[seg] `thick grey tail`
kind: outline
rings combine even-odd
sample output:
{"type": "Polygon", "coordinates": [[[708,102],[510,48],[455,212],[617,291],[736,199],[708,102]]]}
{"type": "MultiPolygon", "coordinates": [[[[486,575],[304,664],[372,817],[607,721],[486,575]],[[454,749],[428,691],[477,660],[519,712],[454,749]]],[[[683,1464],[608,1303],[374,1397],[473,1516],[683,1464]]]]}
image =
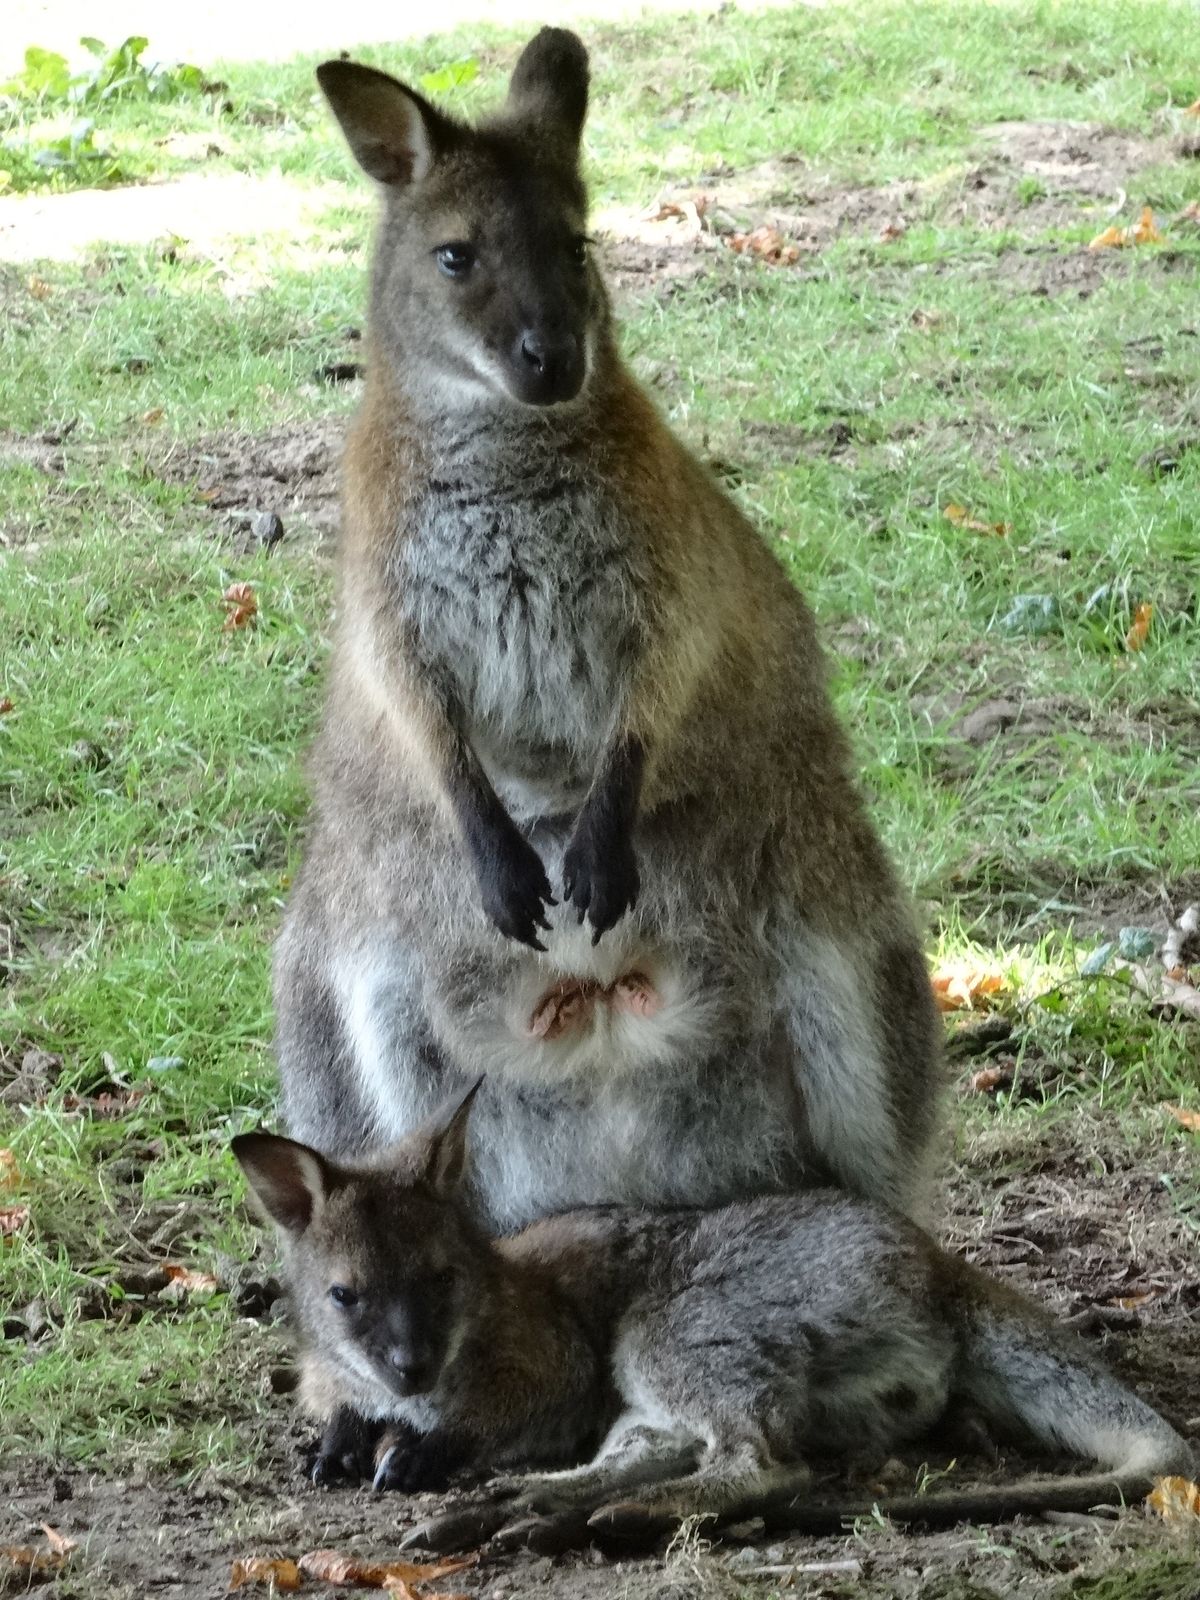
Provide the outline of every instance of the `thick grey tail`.
{"type": "Polygon", "coordinates": [[[1064,1453],[1090,1462],[1133,1486],[1162,1475],[1191,1474],[1196,1464],[1193,1449],[1166,1420],[1105,1369],[1079,1339],[1016,1296],[999,1293],[989,1284],[963,1304],[962,1357],[956,1390],[959,1400],[975,1408],[998,1435],[1027,1440],[1055,1453],[1064,1453]]]}

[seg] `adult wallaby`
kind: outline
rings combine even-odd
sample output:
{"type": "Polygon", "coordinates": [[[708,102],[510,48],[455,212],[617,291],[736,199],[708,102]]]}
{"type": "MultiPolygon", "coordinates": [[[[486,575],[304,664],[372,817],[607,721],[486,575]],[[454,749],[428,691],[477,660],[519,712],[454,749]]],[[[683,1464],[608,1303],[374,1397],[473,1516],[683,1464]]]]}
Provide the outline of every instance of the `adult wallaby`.
{"type": "Polygon", "coordinates": [[[383,213],[374,251],[366,391],[347,446],[336,643],[313,767],[315,808],[276,956],[278,1050],[289,1130],[342,1157],[380,1146],[415,1126],[448,1093],[488,1071],[473,1130],[475,1183],[492,1224],[512,1228],[559,1207],[600,1201],[710,1203],[799,1182],[830,1181],[907,1209],[916,1205],[936,1108],[936,1019],[914,919],[856,789],[849,750],[832,711],[811,614],[775,558],[711,475],[670,433],[616,354],[608,302],[589,242],[578,152],[588,93],[587,53],[573,33],[544,28],[519,57],[502,111],[468,128],[385,74],[344,60],[323,64],[317,76],[359,163],[380,183],[383,213]]]}
{"type": "Polygon", "coordinates": [[[592,1523],[620,1530],[696,1513],[730,1516],[765,1510],[813,1526],[814,1508],[803,1503],[810,1454],[880,1460],[959,1410],[970,1410],[994,1430],[1097,1463],[1103,1474],[987,1493],[919,1497],[916,1519],[1005,1515],[1032,1505],[1077,1507],[1146,1493],[1154,1475],[1195,1470],[1190,1445],[1036,1307],[939,1248],[911,1222],[836,1189],[767,1196],[710,1211],[602,1207],[563,1213],[496,1241],[479,1225],[464,1177],[467,1122],[474,1091],[371,1165],[342,1166],[295,1142],[259,1132],[234,1139],[234,1151],[263,1207],[280,1227],[304,1361],[303,1398],[322,1417],[345,1405],[386,1430],[376,1450],[378,1487],[436,1488],[456,1466],[555,1466],[566,1469],[521,1481],[515,1502],[420,1532],[436,1545],[492,1531],[519,1512],[587,1512],[592,1523]]]}

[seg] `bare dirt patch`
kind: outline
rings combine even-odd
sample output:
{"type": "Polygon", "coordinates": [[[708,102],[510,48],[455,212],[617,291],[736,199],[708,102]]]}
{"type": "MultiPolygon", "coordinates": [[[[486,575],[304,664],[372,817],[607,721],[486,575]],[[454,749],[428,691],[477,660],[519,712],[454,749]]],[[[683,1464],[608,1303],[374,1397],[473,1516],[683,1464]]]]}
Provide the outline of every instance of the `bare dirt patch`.
{"type": "Polygon", "coordinates": [[[336,414],[251,435],[232,431],[208,437],[195,445],[177,444],[151,468],[165,481],[194,487],[198,501],[212,512],[215,529],[244,549],[254,542],[252,518],[257,514],[274,513],[283,521],[286,538],[298,533],[324,538],[335,533],[338,518],[339,468],[346,423],[345,416],[336,414]]]}

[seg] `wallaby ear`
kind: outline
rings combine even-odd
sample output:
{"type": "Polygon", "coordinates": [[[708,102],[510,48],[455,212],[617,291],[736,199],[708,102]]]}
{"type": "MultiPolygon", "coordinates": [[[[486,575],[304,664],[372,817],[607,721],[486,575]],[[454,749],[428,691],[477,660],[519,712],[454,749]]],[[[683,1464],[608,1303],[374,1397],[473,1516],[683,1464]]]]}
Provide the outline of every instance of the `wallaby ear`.
{"type": "Polygon", "coordinates": [[[524,49],[513,71],[508,96],[508,109],[513,116],[538,124],[541,130],[554,133],[566,140],[573,149],[578,146],[587,111],[589,79],[587,51],[578,36],[569,30],[544,26],[524,49]]]}
{"type": "Polygon", "coordinates": [[[304,1232],[323,1205],[331,1184],[331,1168],[319,1153],[307,1146],[284,1137],[261,1132],[238,1135],[232,1141],[232,1151],[244,1171],[254,1195],[267,1215],[289,1234],[298,1235],[304,1232]]]}
{"type": "Polygon", "coordinates": [[[318,66],[316,76],[359,165],[372,177],[385,184],[404,186],[422,181],[439,155],[452,145],[458,132],[454,124],[421,96],[386,73],[355,62],[334,59],[318,66]]]}
{"type": "Polygon", "coordinates": [[[450,1102],[434,1115],[426,1129],[430,1137],[430,1151],[423,1177],[441,1198],[451,1198],[461,1186],[467,1163],[467,1128],[472,1105],[484,1081],[482,1075],[462,1098],[450,1102]]]}

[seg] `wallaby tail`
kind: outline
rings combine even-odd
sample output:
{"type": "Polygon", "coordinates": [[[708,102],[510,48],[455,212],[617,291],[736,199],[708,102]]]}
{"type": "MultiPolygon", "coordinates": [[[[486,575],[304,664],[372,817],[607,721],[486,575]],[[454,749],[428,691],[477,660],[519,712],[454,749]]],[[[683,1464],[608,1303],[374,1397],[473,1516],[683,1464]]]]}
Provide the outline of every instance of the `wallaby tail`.
{"type": "Polygon", "coordinates": [[[1104,1473],[1133,1486],[1167,1474],[1190,1474],[1196,1465],[1192,1448],[1169,1423],[1103,1367],[1079,1339],[1021,1297],[971,1271],[964,1275],[961,1308],[961,1357],[956,1392],[957,1402],[975,1409],[998,1435],[1029,1441],[1055,1453],[1064,1453],[1093,1462],[1104,1473]]]}

